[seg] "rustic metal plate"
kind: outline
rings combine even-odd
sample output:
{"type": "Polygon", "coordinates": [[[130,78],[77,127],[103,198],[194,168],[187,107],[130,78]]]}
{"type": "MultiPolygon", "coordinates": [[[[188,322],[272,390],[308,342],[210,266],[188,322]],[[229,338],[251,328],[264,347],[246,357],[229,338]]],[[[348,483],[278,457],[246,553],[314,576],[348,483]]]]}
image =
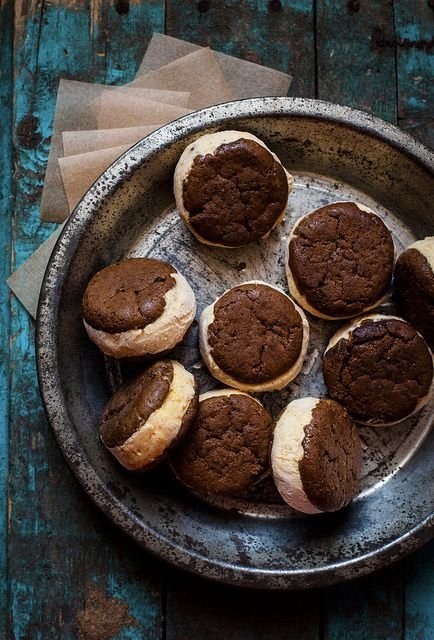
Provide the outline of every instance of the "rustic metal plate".
{"type": "MultiPolygon", "coordinates": [[[[169,260],[188,278],[197,295],[199,312],[227,288],[248,279],[263,279],[286,289],[283,249],[287,233],[297,218],[315,207],[337,200],[354,199],[380,212],[393,234],[397,250],[434,231],[433,205],[434,199],[433,153],[398,129],[365,113],[319,101],[285,98],[259,98],[225,104],[184,117],[149,136],[118,159],[90,189],[69,219],[52,255],[41,292],[37,330],[39,381],[47,415],[64,455],[88,494],[109,517],[143,546],[176,565],[220,581],[261,588],[305,588],[347,579],[373,570],[404,555],[431,537],[434,531],[434,459],[433,402],[419,414],[391,428],[361,428],[365,454],[361,491],[350,507],[337,514],[306,517],[293,512],[281,502],[267,479],[247,495],[222,500],[190,495],[174,479],[167,467],[139,476],[122,470],[100,444],[97,427],[100,414],[119,372],[115,364],[104,358],[87,338],[81,322],[80,300],[87,282],[95,271],[123,257],[148,255],[169,260]],[[268,143],[296,179],[284,224],[257,245],[235,250],[205,247],[197,242],[181,223],[175,211],[171,187],[172,172],[183,147],[204,132],[230,128],[251,131],[268,143]]],[[[282,392],[262,394],[262,400],[274,415],[292,398],[325,393],[321,372],[321,353],[337,325],[310,317],[311,337],[307,358],[300,376],[282,392]]],[[[173,355],[198,375],[203,390],[218,386],[202,365],[197,346],[197,325],[173,355]]],[[[393,313],[393,305],[387,301],[381,310],[393,313]]]]}

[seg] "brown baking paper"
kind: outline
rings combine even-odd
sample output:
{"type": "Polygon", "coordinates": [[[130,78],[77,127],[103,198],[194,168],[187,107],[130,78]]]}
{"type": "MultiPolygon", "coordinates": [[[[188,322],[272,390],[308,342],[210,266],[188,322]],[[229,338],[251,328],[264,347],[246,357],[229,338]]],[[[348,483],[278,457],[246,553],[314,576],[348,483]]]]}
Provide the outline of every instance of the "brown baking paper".
{"type": "Polygon", "coordinates": [[[96,114],[96,128],[101,129],[117,128],[122,126],[129,127],[159,123],[164,123],[190,113],[191,109],[146,99],[143,94],[149,90],[142,88],[131,88],[123,87],[117,91],[103,92],[99,98],[91,103],[91,108],[95,108],[96,114]]]}
{"type": "Polygon", "coordinates": [[[179,58],[144,75],[137,76],[135,80],[126,87],[157,88],[165,87],[173,90],[182,90],[190,92],[189,107],[195,110],[234,99],[234,94],[225,80],[221,70],[212,51],[208,48],[199,48],[199,50],[179,58]]]}
{"type": "Polygon", "coordinates": [[[127,115],[131,113],[128,107],[131,100],[136,105],[139,97],[143,100],[152,100],[153,104],[154,122],[161,122],[168,118],[173,119],[187,112],[179,103],[186,105],[189,100],[188,92],[179,92],[171,90],[137,87],[112,87],[65,80],[60,80],[50,149],[41,201],[41,220],[61,222],[68,216],[69,211],[57,159],[63,155],[61,131],[68,130],[92,129],[102,127],[138,126],[151,123],[146,116],[146,111],[142,111],[143,119],[139,122],[136,114],[133,120],[128,120],[127,115]],[[109,117],[105,114],[102,125],[100,114],[102,107],[112,100],[118,105],[117,111],[113,110],[109,117]],[[161,114],[158,119],[155,112],[159,110],[161,114]],[[123,98],[123,102],[118,98],[117,91],[123,98]],[[155,107],[164,104],[166,109],[155,107]],[[113,93],[117,98],[109,98],[113,93]]]}
{"type": "Polygon", "coordinates": [[[60,225],[44,242],[28,259],[25,263],[8,278],[7,283],[16,296],[34,319],[36,317],[40,290],[47,265],[56,242],[62,230],[64,225],[60,225]]]}
{"type": "Polygon", "coordinates": [[[82,131],[66,131],[62,132],[62,140],[64,153],[65,157],[113,147],[130,144],[131,146],[157,129],[165,123],[159,123],[154,125],[105,129],[98,129],[82,131]]]}
{"type": "MultiPolygon", "coordinates": [[[[292,79],[291,75],[248,61],[243,60],[217,51],[212,51],[226,82],[232,91],[234,99],[263,96],[283,96],[287,95],[292,79]]],[[[154,33],[138,71],[137,76],[152,72],[163,65],[168,64],[181,57],[203,48],[195,44],[158,33],[154,33]]]]}
{"type": "MultiPolygon", "coordinates": [[[[143,124],[156,126],[174,119],[189,112],[187,109],[154,103],[143,100],[138,92],[150,89],[169,88],[173,90],[188,89],[190,94],[189,105],[194,109],[230,99],[232,95],[224,80],[221,72],[210,49],[201,49],[169,64],[128,84],[120,90],[103,93],[90,103],[92,110],[96,115],[96,128],[107,128],[115,126],[116,114],[123,113],[124,124],[136,125],[143,124]],[[126,96],[127,91],[135,91],[134,96],[126,96]],[[96,102],[99,108],[93,108],[96,102]]],[[[58,159],[65,195],[70,213],[94,180],[116,159],[116,150],[122,154],[132,143],[127,141],[126,146],[110,147],[58,159]]]]}
{"type": "Polygon", "coordinates": [[[107,167],[111,164],[132,145],[129,144],[112,148],[102,149],[82,154],[59,158],[59,164],[68,204],[69,210],[72,211],[82,197],[93,183],[103,172],[107,167]]]}
{"type": "MultiPolygon", "coordinates": [[[[132,144],[149,133],[162,123],[147,123],[139,127],[111,125],[112,129],[96,130],[100,104],[98,100],[105,91],[118,91],[125,88],[91,85],[70,81],[61,81],[56,109],[53,143],[47,167],[47,178],[41,208],[41,219],[58,219],[59,211],[69,208],[61,180],[60,168],[57,161],[62,154],[62,131],[65,131],[66,146],[75,159],[62,159],[62,167],[68,187],[70,205],[79,198],[77,186],[83,175],[77,172],[77,160],[94,172],[91,182],[102,172],[104,163],[109,164],[132,144]],[[54,168],[57,174],[57,180],[49,180],[54,168]],[[92,156],[91,151],[105,150],[103,152],[92,156]],[[90,111],[88,104],[97,98],[90,111]]],[[[229,99],[271,95],[286,95],[292,78],[283,73],[214,51],[220,74],[227,86],[221,95],[213,91],[214,87],[207,82],[215,103],[229,99]]],[[[178,78],[173,75],[179,65],[171,65],[177,60],[202,49],[197,45],[159,34],[154,34],[134,82],[124,87],[135,89],[146,89],[148,81],[152,84],[147,98],[181,107],[189,103],[185,102],[188,91],[167,91],[163,88],[155,89],[158,78],[156,73],[142,82],[140,76],[154,72],[161,66],[165,67],[160,78],[170,79],[171,86],[179,87],[178,78]]],[[[30,313],[35,318],[40,287],[49,257],[62,227],[58,228],[24,264],[8,279],[8,284],[30,313]]],[[[187,79],[189,83],[181,88],[193,87],[193,93],[197,88],[196,69],[187,79]]],[[[193,98],[192,103],[199,103],[204,97],[200,95],[193,98]]],[[[187,62],[198,62],[198,57],[192,57],[187,62]]],[[[184,77],[188,72],[183,61],[184,77]]],[[[205,48],[207,60],[211,52],[205,48]]],[[[205,94],[205,103],[210,104],[205,94]]]]}

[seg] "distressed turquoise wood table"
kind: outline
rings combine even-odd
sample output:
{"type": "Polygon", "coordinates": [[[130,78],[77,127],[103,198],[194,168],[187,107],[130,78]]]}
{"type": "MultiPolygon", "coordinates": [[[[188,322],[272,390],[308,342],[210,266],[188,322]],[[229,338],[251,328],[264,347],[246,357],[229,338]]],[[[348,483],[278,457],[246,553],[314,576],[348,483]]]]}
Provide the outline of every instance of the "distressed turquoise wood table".
{"type": "Polygon", "coordinates": [[[171,0],[16,0],[0,1],[0,122],[1,126],[0,231],[0,638],[17,640],[86,639],[92,640],[157,639],[318,640],[323,639],[434,640],[434,542],[399,564],[353,583],[305,593],[253,593],[212,584],[176,571],[151,558],[117,530],[94,508],[66,467],[46,422],[38,394],[35,367],[33,322],[5,286],[4,279],[32,253],[54,228],[39,222],[39,205],[59,77],[119,84],[131,80],[153,31],[164,32],[293,73],[291,95],[323,98],[368,110],[413,132],[428,144],[434,145],[434,3],[430,0],[247,0],[178,2],[171,0]]]}

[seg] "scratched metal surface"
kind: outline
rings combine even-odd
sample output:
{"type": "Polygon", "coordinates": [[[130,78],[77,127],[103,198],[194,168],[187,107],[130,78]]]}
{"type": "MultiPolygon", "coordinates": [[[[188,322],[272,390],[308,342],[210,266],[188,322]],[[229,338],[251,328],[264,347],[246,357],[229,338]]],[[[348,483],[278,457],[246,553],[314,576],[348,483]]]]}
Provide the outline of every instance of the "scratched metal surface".
{"type": "MultiPolygon", "coordinates": [[[[398,249],[414,238],[432,233],[433,174],[434,154],[395,128],[362,112],[320,101],[286,98],[256,98],[216,106],[182,118],[149,136],[114,163],[84,197],[64,229],[49,266],[42,289],[37,330],[38,368],[41,390],[52,427],[66,458],[84,487],[105,513],[142,545],[175,565],[229,584],[267,588],[308,588],[358,576],[390,563],[429,539],[434,523],[434,495],[424,495],[424,487],[434,483],[432,416],[432,405],[395,430],[361,430],[367,447],[361,492],[353,507],[339,514],[314,519],[292,516],[269,504],[269,523],[233,511],[222,513],[199,504],[162,473],[139,476],[124,473],[106,453],[95,433],[103,407],[109,397],[101,354],[88,340],[81,321],[81,301],[87,281],[97,270],[130,254],[160,256],[175,264],[193,285],[200,310],[224,289],[252,276],[284,286],[284,241],[294,219],[313,207],[335,200],[338,192],[380,210],[393,234],[398,249]],[[277,153],[286,168],[297,176],[298,184],[289,205],[285,224],[274,230],[266,240],[248,248],[231,251],[201,247],[179,221],[171,205],[173,170],[183,148],[199,134],[219,129],[245,129],[259,136],[277,153]]],[[[312,321],[306,365],[295,383],[278,393],[263,395],[272,415],[277,415],[289,399],[317,391],[322,394],[321,357],[331,333],[330,322],[312,321]]],[[[189,368],[198,366],[197,326],[173,355],[189,368]]],[[[215,385],[204,366],[196,370],[203,390],[215,385]]],[[[266,516],[262,503],[251,504],[250,515],[266,516]]]]}
{"type": "Polygon", "coordinates": [[[315,96],[364,108],[400,125],[434,145],[433,108],[433,9],[428,0],[322,2],[282,0],[216,3],[209,0],[187,3],[141,0],[48,2],[3,0],[0,5],[0,92],[1,135],[0,264],[0,368],[0,638],[132,638],[229,638],[317,639],[330,638],[431,640],[434,636],[434,544],[430,544],[404,562],[353,583],[309,593],[266,595],[228,589],[171,571],[154,561],[116,531],[90,504],[68,470],[47,427],[38,396],[34,365],[33,325],[20,305],[10,297],[3,280],[12,267],[20,265],[53,228],[39,223],[38,206],[51,129],[57,81],[60,76],[114,83],[131,79],[153,30],[163,31],[293,73],[292,95],[315,96]]]}
{"type": "MultiPolygon", "coordinates": [[[[173,206],[155,216],[134,239],[132,247],[126,251],[125,257],[151,256],[174,263],[193,285],[198,303],[198,315],[224,291],[242,282],[257,279],[272,283],[287,291],[287,284],[283,264],[289,232],[298,218],[308,212],[337,200],[349,200],[360,202],[376,211],[391,231],[397,253],[418,238],[410,226],[368,194],[340,180],[307,172],[293,172],[294,187],[284,221],[267,239],[240,250],[212,250],[194,241],[173,206]]],[[[366,427],[359,428],[364,450],[359,499],[378,489],[394,475],[423,443],[432,423],[434,401],[420,414],[392,427],[382,429],[366,427]]],[[[330,336],[340,324],[320,320],[309,316],[310,336],[308,352],[301,373],[294,382],[281,391],[270,394],[257,394],[272,415],[277,416],[290,401],[307,395],[322,396],[328,394],[322,378],[322,356],[330,336]]],[[[205,501],[228,510],[237,509],[246,514],[273,518],[298,516],[278,500],[266,501],[260,499],[261,489],[261,484],[257,489],[259,498],[239,499],[201,496],[205,501]]],[[[201,393],[216,388],[216,382],[209,374],[198,352],[197,328],[194,327],[187,341],[173,354],[192,369],[200,383],[201,393]]],[[[395,309],[389,296],[378,312],[394,315],[395,309]]]]}

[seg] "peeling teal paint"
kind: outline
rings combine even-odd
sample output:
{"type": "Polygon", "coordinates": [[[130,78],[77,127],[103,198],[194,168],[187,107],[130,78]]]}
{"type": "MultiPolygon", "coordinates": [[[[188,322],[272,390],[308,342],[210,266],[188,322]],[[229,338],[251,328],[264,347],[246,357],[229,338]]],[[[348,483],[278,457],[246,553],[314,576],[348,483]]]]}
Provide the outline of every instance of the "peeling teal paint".
{"type": "MultiPolygon", "coordinates": [[[[9,383],[10,323],[10,293],[5,281],[10,272],[11,249],[12,189],[13,151],[10,133],[12,122],[12,108],[13,34],[11,30],[3,29],[0,33],[0,58],[2,62],[0,70],[0,158],[1,162],[0,183],[0,377],[0,639],[8,636],[9,621],[8,600],[9,596],[7,566],[8,512],[9,437],[9,401],[10,387],[9,383]]],[[[13,15],[13,0],[9,0],[0,7],[0,24],[9,24],[13,15]]]]}
{"type": "Polygon", "coordinates": [[[408,0],[395,0],[394,5],[397,67],[398,73],[398,117],[403,118],[414,118],[433,117],[434,113],[434,12],[427,1],[412,2],[408,0]]]}
{"type": "MultiPolygon", "coordinates": [[[[48,640],[52,638],[77,639],[76,617],[85,599],[87,581],[95,578],[105,586],[111,573],[117,575],[120,582],[128,582],[135,598],[140,626],[123,637],[158,639],[160,626],[160,599],[159,584],[152,571],[133,573],[142,563],[142,551],[129,552],[127,539],[116,549],[113,545],[116,533],[109,540],[106,530],[113,532],[103,516],[96,511],[69,472],[47,425],[39,396],[35,366],[34,341],[34,324],[15,298],[11,306],[10,399],[10,455],[13,460],[10,471],[9,488],[13,506],[9,544],[9,577],[11,628],[3,637],[18,640],[48,640]]],[[[128,16],[116,15],[117,27],[114,23],[112,3],[79,3],[75,6],[57,3],[28,3],[27,10],[37,12],[17,20],[14,93],[13,136],[15,147],[15,210],[13,232],[13,265],[18,267],[52,231],[53,225],[39,223],[39,204],[49,144],[59,77],[106,82],[128,80],[133,76],[151,33],[164,25],[163,1],[154,0],[130,8],[128,16]],[[102,15],[91,14],[97,6],[101,7],[102,15]],[[111,70],[120,65],[119,77],[111,70]]],[[[6,557],[1,555],[2,567],[6,566],[6,557]]],[[[10,235],[3,240],[10,248],[10,235]]],[[[7,228],[7,217],[0,222],[7,228]]],[[[2,398],[7,389],[0,387],[2,398]]]]}
{"type": "MultiPolygon", "coordinates": [[[[12,253],[10,219],[11,212],[12,148],[2,124],[10,118],[12,101],[8,74],[11,68],[12,29],[0,31],[3,66],[0,70],[1,161],[0,272],[0,591],[0,638],[19,640],[77,639],[77,618],[92,584],[111,597],[128,604],[129,613],[139,626],[125,626],[116,640],[159,640],[167,623],[167,639],[178,640],[186,628],[191,640],[220,638],[254,640],[267,637],[266,629],[277,630],[278,637],[319,640],[321,614],[325,612],[324,631],[330,640],[395,640],[434,640],[434,542],[406,563],[406,576],[402,575],[403,564],[355,582],[321,592],[297,594],[271,594],[255,597],[243,591],[244,619],[239,620],[239,593],[173,572],[178,578],[169,580],[166,621],[162,620],[166,592],[161,583],[161,567],[99,515],[72,477],[55,444],[43,414],[36,383],[33,322],[15,299],[9,307],[9,294],[4,283],[12,259],[16,267],[26,259],[54,227],[39,222],[39,200],[48,152],[58,79],[64,77],[117,84],[131,80],[152,31],[164,31],[165,17],[163,0],[96,2],[85,1],[80,3],[26,2],[27,9],[37,12],[16,22],[14,140],[16,149],[15,206],[12,253]],[[10,494],[12,503],[9,560],[9,605],[6,552],[8,456],[8,413],[10,408],[10,494]],[[12,621],[8,630],[8,610],[12,621]]],[[[189,3],[167,0],[167,32],[295,74],[291,95],[315,96],[316,77],[321,97],[368,108],[389,120],[395,118],[396,96],[394,57],[396,48],[399,115],[413,118],[412,127],[433,117],[433,55],[424,47],[419,49],[395,42],[390,2],[317,2],[315,12],[313,0],[230,0],[223,5],[213,0],[189,3]],[[373,51],[372,28],[383,27],[387,43],[373,51]],[[347,71],[350,56],[358,57],[352,64],[353,73],[347,71]],[[315,52],[314,14],[318,19],[315,52]]],[[[426,1],[394,0],[396,35],[399,41],[433,38],[433,14],[426,1]]],[[[3,24],[11,24],[14,2],[6,0],[0,13],[3,24]]]]}
{"type": "Polygon", "coordinates": [[[240,57],[292,74],[294,78],[290,90],[290,95],[310,97],[315,97],[315,68],[313,0],[249,0],[245,2],[230,0],[220,3],[206,0],[204,10],[199,10],[200,2],[180,3],[176,0],[166,2],[166,25],[167,33],[203,45],[209,44],[217,50],[240,57]]]}
{"type": "Polygon", "coordinates": [[[376,42],[376,31],[381,27],[382,37],[393,42],[394,34],[392,5],[382,0],[372,0],[368,2],[336,2],[330,1],[317,3],[317,54],[318,76],[318,97],[365,110],[392,122],[396,122],[396,94],[395,55],[393,47],[379,47],[376,42]]]}

